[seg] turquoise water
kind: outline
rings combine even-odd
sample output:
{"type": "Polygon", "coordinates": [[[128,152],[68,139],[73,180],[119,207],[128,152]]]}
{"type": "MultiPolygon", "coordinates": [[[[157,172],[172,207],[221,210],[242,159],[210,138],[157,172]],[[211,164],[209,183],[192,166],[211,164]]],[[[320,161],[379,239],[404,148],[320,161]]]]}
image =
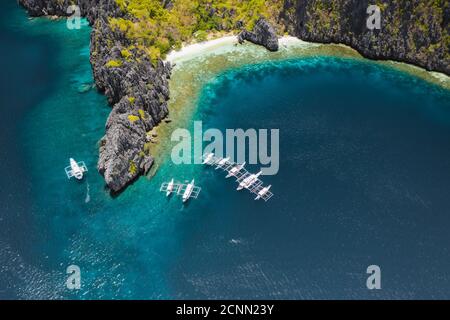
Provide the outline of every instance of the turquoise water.
{"type": "Polygon", "coordinates": [[[104,133],[104,124],[110,110],[105,98],[94,90],[80,94],[80,88],[93,83],[89,62],[89,26],[77,31],[67,30],[64,21],[28,20],[23,12],[10,4],[2,35],[15,49],[5,65],[15,75],[2,80],[2,176],[1,213],[0,298],[134,299],[187,298],[449,298],[450,286],[449,270],[450,182],[450,93],[411,76],[366,62],[320,57],[248,66],[221,74],[204,88],[192,120],[202,120],[206,128],[280,128],[280,174],[263,179],[272,185],[275,196],[269,203],[255,202],[248,193],[235,191],[235,184],[218,171],[196,166],[174,166],[169,159],[161,164],[154,179],[141,178],[118,197],[111,197],[96,169],[98,142],[104,133]],[[194,177],[203,190],[199,198],[185,206],[176,198],[168,199],[158,192],[160,184],[170,177],[186,180],[194,177]],[[71,156],[85,161],[90,170],[84,182],[67,181],[63,169],[71,156]],[[374,292],[365,289],[366,269],[371,263],[381,265],[383,290],[374,292]],[[65,268],[73,263],[81,267],[83,289],[73,292],[65,288],[65,268]]]}

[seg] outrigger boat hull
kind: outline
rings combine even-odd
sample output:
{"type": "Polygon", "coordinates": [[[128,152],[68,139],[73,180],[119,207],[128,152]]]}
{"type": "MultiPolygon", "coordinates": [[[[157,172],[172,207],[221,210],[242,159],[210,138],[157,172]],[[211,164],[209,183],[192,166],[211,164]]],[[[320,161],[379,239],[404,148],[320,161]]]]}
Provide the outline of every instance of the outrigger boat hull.
{"type": "Polygon", "coordinates": [[[167,197],[168,196],[173,193],[174,193],[178,196],[182,196],[183,203],[187,201],[191,198],[192,198],[196,199],[200,193],[201,189],[200,187],[194,185],[194,180],[191,181],[191,183],[185,184],[177,182],[175,183],[173,178],[170,182],[166,182],[161,185],[160,190],[160,191],[165,193],[167,197]]]}
{"type": "Polygon", "coordinates": [[[169,183],[167,187],[166,195],[167,197],[170,196],[170,195],[172,192],[174,188],[174,179],[172,179],[169,183]]]}
{"type": "Polygon", "coordinates": [[[78,180],[82,180],[84,176],[84,173],[88,171],[87,167],[83,161],[79,162],[75,161],[72,157],[69,161],[70,165],[69,166],[65,168],[65,171],[68,179],[70,179],[73,177],[78,180]]]}

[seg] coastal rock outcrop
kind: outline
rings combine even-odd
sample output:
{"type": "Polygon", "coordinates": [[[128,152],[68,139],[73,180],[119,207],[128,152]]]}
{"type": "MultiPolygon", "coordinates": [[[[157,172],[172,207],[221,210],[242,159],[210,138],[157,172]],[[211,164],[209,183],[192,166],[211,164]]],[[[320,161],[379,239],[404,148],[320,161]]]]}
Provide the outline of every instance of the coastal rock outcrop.
{"type": "Polygon", "coordinates": [[[280,17],[281,22],[286,26],[288,33],[306,41],[325,43],[342,43],[355,49],[367,58],[376,59],[386,59],[410,63],[434,71],[450,74],[450,46],[449,42],[450,34],[450,3],[446,1],[404,0],[395,1],[345,0],[305,0],[301,1],[285,0],[280,17]],[[367,27],[368,11],[369,5],[378,5],[381,24],[380,29],[371,29],[367,27]]]}
{"type": "Polygon", "coordinates": [[[244,30],[239,33],[238,38],[239,43],[243,43],[246,40],[251,42],[255,44],[261,45],[271,51],[277,51],[279,47],[278,42],[278,38],[275,30],[273,26],[267,21],[263,18],[260,18],[256,23],[252,31],[244,30]]]}
{"type": "Polygon", "coordinates": [[[39,16],[50,15],[65,16],[67,15],[66,11],[68,6],[67,5],[68,1],[56,1],[34,0],[19,0],[19,2],[23,7],[27,9],[27,11],[30,16],[39,16]]]}
{"type": "Polygon", "coordinates": [[[94,28],[91,34],[91,63],[97,88],[105,94],[113,108],[106,124],[106,133],[100,142],[98,169],[103,176],[108,187],[114,192],[119,192],[138,177],[148,172],[154,161],[150,153],[146,138],[148,132],[163,119],[168,115],[169,86],[168,82],[171,72],[171,65],[160,60],[156,64],[151,61],[148,56],[136,49],[128,49],[130,44],[123,34],[112,30],[106,18],[112,16],[109,12],[107,16],[101,15],[93,23],[94,28]]]}
{"type": "MultiPolygon", "coordinates": [[[[168,115],[169,86],[168,82],[171,72],[171,65],[160,60],[156,63],[150,61],[147,55],[137,50],[128,50],[130,43],[120,32],[114,32],[108,23],[109,17],[121,17],[123,13],[114,1],[102,0],[80,0],[78,3],[81,15],[87,17],[93,29],[91,33],[90,60],[97,89],[104,93],[113,108],[106,124],[106,135],[100,140],[98,170],[104,177],[107,185],[114,193],[122,190],[139,176],[149,171],[154,161],[150,153],[146,138],[148,132],[168,115]]],[[[18,0],[32,16],[54,15],[67,16],[67,8],[74,2],[70,0],[55,1],[51,0],[18,0]]]]}
{"type": "Polygon", "coordinates": [[[147,56],[142,55],[137,51],[129,51],[134,57],[119,64],[112,64],[111,61],[119,61],[123,48],[121,43],[116,43],[113,48],[104,47],[110,40],[114,33],[104,21],[97,21],[98,26],[92,33],[92,43],[96,45],[91,47],[91,62],[97,87],[104,92],[113,108],[106,124],[106,133],[100,143],[100,154],[98,164],[98,170],[104,176],[106,184],[112,191],[117,192],[121,190],[140,175],[148,172],[154,162],[145,139],[147,134],[157,124],[168,115],[167,101],[169,97],[169,90],[168,81],[171,71],[170,64],[160,61],[154,66],[147,56]]]}

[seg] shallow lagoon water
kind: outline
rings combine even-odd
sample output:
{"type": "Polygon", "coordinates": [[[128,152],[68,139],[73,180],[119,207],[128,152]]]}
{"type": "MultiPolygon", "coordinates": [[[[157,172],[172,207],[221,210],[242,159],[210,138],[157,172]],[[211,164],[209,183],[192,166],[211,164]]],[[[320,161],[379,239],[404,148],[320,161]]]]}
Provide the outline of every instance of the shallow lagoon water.
{"type": "MultiPolygon", "coordinates": [[[[9,29],[27,38],[19,44],[25,49],[33,45],[43,50],[35,73],[41,90],[37,93],[23,94],[23,86],[11,86],[11,93],[24,99],[22,113],[4,123],[11,138],[1,146],[8,166],[2,168],[2,174],[10,173],[2,182],[2,199],[1,297],[101,299],[124,298],[448,298],[450,280],[447,272],[450,266],[448,228],[450,224],[448,191],[450,187],[450,91],[393,69],[358,59],[318,56],[242,65],[223,71],[208,79],[195,99],[191,110],[183,114],[179,125],[191,128],[192,120],[202,120],[205,128],[280,128],[280,170],[279,175],[263,178],[272,185],[275,196],[269,203],[255,202],[249,193],[235,191],[235,182],[224,179],[224,173],[199,166],[174,166],[165,151],[160,153],[157,174],[151,179],[141,178],[118,197],[111,197],[96,169],[98,142],[104,133],[104,123],[110,110],[104,97],[93,90],[80,94],[80,86],[93,83],[89,62],[89,27],[75,33],[66,29],[64,21],[28,20],[20,9],[10,8],[15,24],[9,24],[9,29]],[[183,206],[177,198],[168,199],[158,192],[160,184],[172,177],[187,181],[194,177],[203,189],[199,199],[183,206]],[[86,161],[90,170],[84,182],[67,181],[63,170],[69,156],[86,161]],[[78,264],[82,271],[82,290],[73,293],[65,288],[65,268],[71,264],[78,264]],[[366,267],[377,263],[382,269],[382,291],[368,291],[365,286],[366,267]]],[[[10,101],[2,105],[2,112],[9,114],[8,105],[19,105],[10,101]]],[[[18,79],[26,79],[29,67],[18,79]]]]}

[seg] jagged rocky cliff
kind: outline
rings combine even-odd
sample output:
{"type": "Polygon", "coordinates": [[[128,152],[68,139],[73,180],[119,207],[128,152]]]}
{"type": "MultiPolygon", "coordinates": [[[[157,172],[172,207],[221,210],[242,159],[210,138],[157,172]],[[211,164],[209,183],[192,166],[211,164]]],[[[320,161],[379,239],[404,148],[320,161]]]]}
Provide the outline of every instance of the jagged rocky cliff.
{"type": "MultiPolygon", "coordinates": [[[[90,59],[97,88],[105,94],[112,107],[112,111],[106,122],[106,133],[100,142],[100,152],[98,164],[98,170],[104,177],[107,185],[114,192],[118,192],[139,176],[147,172],[153,164],[153,159],[148,149],[147,138],[147,133],[168,114],[167,101],[169,97],[168,81],[171,71],[170,65],[160,60],[156,65],[152,64],[148,57],[136,50],[129,52],[132,56],[121,64],[110,63],[119,59],[122,49],[129,47],[128,40],[120,33],[114,32],[108,24],[108,17],[119,17],[123,14],[114,1],[104,0],[80,0],[78,4],[81,10],[81,15],[87,17],[93,28],[91,35],[90,59]]],[[[67,8],[74,2],[70,0],[18,0],[32,16],[52,15],[67,16],[67,8]]]]}
{"type": "Polygon", "coordinates": [[[277,51],[279,47],[277,34],[273,26],[267,21],[263,18],[260,18],[255,25],[252,31],[243,30],[239,33],[238,38],[239,43],[243,43],[246,40],[258,45],[261,45],[271,51],[277,51]]]}
{"type": "Polygon", "coordinates": [[[287,28],[288,33],[307,41],[326,43],[342,43],[350,46],[359,51],[363,56],[374,59],[387,59],[411,63],[430,70],[439,71],[450,75],[450,2],[443,0],[303,0],[285,0],[281,16],[281,21],[287,28]],[[366,21],[368,17],[367,8],[372,4],[380,6],[381,28],[372,30],[367,28],[366,21]]]}
{"type": "Polygon", "coordinates": [[[106,123],[106,133],[100,143],[100,154],[98,164],[98,170],[104,177],[109,188],[116,192],[121,190],[137,177],[149,170],[153,163],[153,159],[149,152],[147,142],[147,133],[168,114],[167,100],[169,99],[169,90],[168,81],[171,70],[170,65],[160,61],[154,66],[147,56],[141,54],[136,50],[131,51],[132,57],[126,60],[120,65],[110,66],[110,61],[120,61],[122,49],[128,47],[129,43],[119,34],[115,34],[104,19],[97,19],[94,24],[94,29],[91,35],[91,62],[97,87],[105,93],[113,109],[106,123]]]}
{"type": "MultiPolygon", "coordinates": [[[[168,114],[167,101],[169,97],[168,81],[171,71],[170,65],[160,61],[154,65],[146,55],[136,50],[127,50],[127,59],[123,59],[123,49],[133,45],[123,34],[112,29],[108,22],[109,17],[121,17],[125,15],[114,0],[18,0],[32,16],[52,15],[67,16],[67,8],[75,2],[79,5],[82,15],[88,19],[93,28],[91,35],[91,54],[90,59],[97,88],[105,93],[112,107],[112,111],[106,123],[106,135],[101,139],[98,170],[104,177],[107,185],[114,192],[120,191],[136,178],[149,170],[154,161],[148,149],[147,133],[168,114]]],[[[279,22],[277,33],[285,31],[304,40],[325,43],[342,43],[353,47],[366,57],[376,59],[389,59],[412,63],[430,70],[435,70],[450,74],[449,29],[450,10],[448,1],[434,0],[418,0],[374,1],[381,9],[381,30],[371,30],[366,27],[367,8],[373,1],[365,0],[282,0],[283,8],[278,17],[270,17],[279,22]]],[[[275,29],[264,19],[259,19],[252,31],[243,30],[238,37],[240,42],[247,40],[264,46],[272,52],[278,50],[278,42],[275,29]]],[[[170,8],[170,1],[166,1],[166,8],[170,8]]]]}

